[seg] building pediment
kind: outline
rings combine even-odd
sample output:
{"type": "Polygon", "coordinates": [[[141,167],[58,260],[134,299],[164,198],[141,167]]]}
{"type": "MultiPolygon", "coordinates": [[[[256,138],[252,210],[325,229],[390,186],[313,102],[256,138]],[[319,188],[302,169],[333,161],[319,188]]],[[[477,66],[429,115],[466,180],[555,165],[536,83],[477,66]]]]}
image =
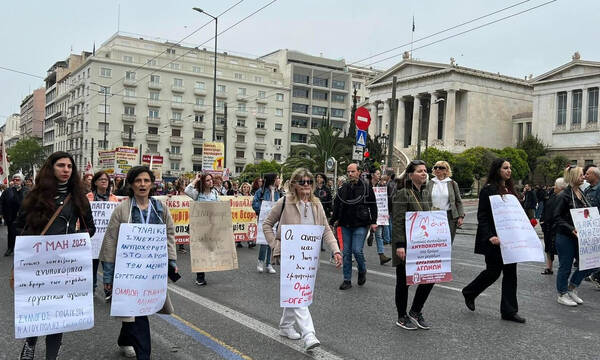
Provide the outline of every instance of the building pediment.
{"type": "Polygon", "coordinates": [[[572,61],[537,77],[532,80],[533,85],[549,82],[553,82],[578,78],[600,75],[600,62],[577,60],[572,61]]]}
{"type": "Polygon", "coordinates": [[[390,82],[395,75],[400,80],[436,72],[450,68],[450,65],[426,62],[410,60],[403,60],[403,61],[392,67],[371,82],[369,85],[390,82]]]}

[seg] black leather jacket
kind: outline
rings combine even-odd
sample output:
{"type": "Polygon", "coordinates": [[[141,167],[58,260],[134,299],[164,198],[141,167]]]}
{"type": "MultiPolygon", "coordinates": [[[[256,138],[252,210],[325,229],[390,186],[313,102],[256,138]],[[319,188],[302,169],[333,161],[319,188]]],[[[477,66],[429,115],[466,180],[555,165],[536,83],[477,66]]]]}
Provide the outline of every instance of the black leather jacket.
{"type": "Polygon", "coordinates": [[[577,242],[577,237],[573,234],[573,230],[575,230],[574,224],[571,216],[570,209],[589,207],[587,200],[583,196],[583,201],[578,199],[575,195],[571,186],[569,186],[558,195],[552,203],[553,210],[552,211],[552,224],[554,232],[568,237],[577,242]]]}

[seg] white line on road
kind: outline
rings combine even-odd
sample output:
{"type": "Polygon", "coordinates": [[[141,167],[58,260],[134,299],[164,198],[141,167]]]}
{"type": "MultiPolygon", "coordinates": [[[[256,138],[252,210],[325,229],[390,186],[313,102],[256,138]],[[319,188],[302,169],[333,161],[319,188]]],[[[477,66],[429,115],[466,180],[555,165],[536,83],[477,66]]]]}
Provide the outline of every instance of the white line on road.
{"type": "Polygon", "coordinates": [[[173,284],[168,284],[169,290],[182,296],[193,302],[194,302],[244,326],[275,341],[303,354],[313,355],[313,359],[334,360],[342,360],[342,358],[319,347],[315,349],[310,353],[304,351],[301,341],[294,341],[284,338],[279,335],[279,330],[265,323],[211,300],[173,284]]]}

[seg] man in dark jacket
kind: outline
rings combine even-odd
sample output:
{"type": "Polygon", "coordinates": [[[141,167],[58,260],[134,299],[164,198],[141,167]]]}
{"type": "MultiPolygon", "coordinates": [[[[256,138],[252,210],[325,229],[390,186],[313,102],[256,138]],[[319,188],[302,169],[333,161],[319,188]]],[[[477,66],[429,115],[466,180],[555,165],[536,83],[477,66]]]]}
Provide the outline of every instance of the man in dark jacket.
{"type": "Polygon", "coordinates": [[[2,193],[0,197],[0,211],[7,225],[7,233],[8,245],[4,256],[9,256],[13,254],[14,250],[16,236],[17,234],[14,222],[22,202],[28,190],[27,188],[23,186],[23,176],[21,173],[13,175],[12,179],[13,185],[2,193]]]}
{"type": "Polygon", "coordinates": [[[530,220],[534,218],[537,205],[537,198],[535,192],[528,183],[527,185],[526,183],[524,190],[524,201],[523,206],[527,215],[530,220]]]}
{"type": "Polygon", "coordinates": [[[352,257],[353,253],[357,262],[358,272],[358,285],[361,286],[366,282],[366,267],[365,258],[363,252],[364,243],[369,226],[372,231],[376,231],[377,209],[375,195],[369,184],[360,180],[360,175],[357,164],[351,163],[347,168],[348,181],[340,188],[336,196],[334,204],[333,214],[330,222],[335,226],[341,226],[343,242],[343,268],[344,280],[339,289],[344,290],[351,288],[352,262],[352,257]]]}

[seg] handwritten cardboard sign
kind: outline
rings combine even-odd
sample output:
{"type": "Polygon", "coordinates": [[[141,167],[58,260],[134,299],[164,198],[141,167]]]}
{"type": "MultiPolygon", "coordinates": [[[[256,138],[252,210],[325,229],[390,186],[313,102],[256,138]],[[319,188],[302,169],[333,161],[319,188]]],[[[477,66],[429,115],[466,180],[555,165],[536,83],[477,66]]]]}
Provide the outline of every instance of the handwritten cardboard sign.
{"type": "Polygon", "coordinates": [[[375,195],[378,212],[377,221],[377,225],[389,225],[389,212],[388,205],[387,188],[383,186],[372,187],[375,195]]]}
{"type": "Polygon", "coordinates": [[[584,208],[572,209],[570,210],[573,221],[578,234],[579,260],[579,269],[582,270],[592,269],[600,267],[600,215],[597,207],[592,207],[590,208],[584,208]]]}
{"type": "Polygon", "coordinates": [[[241,242],[256,241],[257,235],[257,218],[252,206],[253,196],[220,196],[218,200],[230,202],[233,231],[235,242],[241,242]]]}
{"type": "MultiPolygon", "coordinates": [[[[257,240],[257,244],[269,245],[264,235],[263,229],[263,225],[264,221],[268,216],[271,210],[275,205],[277,201],[265,201],[263,200],[261,204],[260,212],[259,214],[257,228],[258,226],[257,240]]],[[[274,226],[274,231],[276,228],[274,226]]]]}
{"type": "Polygon", "coordinates": [[[91,201],[90,206],[92,213],[96,230],[95,233],[91,239],[92,251],[92,259],[98,259],[104,236],[113,211],[119,204],[118,202],[98,201],[91,201]]]}
{"type": "Polygon", "coordinates": [[[406,257],[406,281],[408,285],[424,283],[436,283],[452,281],[451,264],[451,236],[446,211],[418,211],[416,212],[406,212],[406,236],[407,240],[406,257]]]}
{"type": "Polygon", "coordinates": [[[517,198],[513,195],[509,194],[504,196],[496,195],[490,196],[490,201],[497,235],[500,240],[500,246],[504,264],[508,264],[531,261],[544,262],[544,256],[542,244],[517,198]]]}
{"type": "Polygon", "coordinates": [[[21,338],[88,329],[94,327],[94,317],[92,279],[91,241],[87,233],[37,236],[18,236],[16,240],[14,262],[15,338],[21,338]]]}
{"type": "Polygon", "coordinates": [[[162,308],[166,299],[167,291],[168,258],[166,224],[135,224],[125,223],[120,225],[114,274],[113,291],[111,309],[111,316],[144,316],[154,314],[162,308]]]}
{"type": "Polygon", "coordinates": [[[235,248],[233,237],[231,211],[229,202],[199,202],[195,201],[190,203],[190,253],[192,272],[204,272],[234,270],[238,268],[237,254],[235,248]]]}
{"type": "Polygon", "coordinates": [[[316,277],[319,261],[320,249],[324,227],[319,225],[282,225],[281,234],[281,264],[280,287],[280,307],[298,307],[309,306],[313,301],[316,277]]]}

